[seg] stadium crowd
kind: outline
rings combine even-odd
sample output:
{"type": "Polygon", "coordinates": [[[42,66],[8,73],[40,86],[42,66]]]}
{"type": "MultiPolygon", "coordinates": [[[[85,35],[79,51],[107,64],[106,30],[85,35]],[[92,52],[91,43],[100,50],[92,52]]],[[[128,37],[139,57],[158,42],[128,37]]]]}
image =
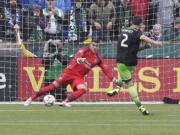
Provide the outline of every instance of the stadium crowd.
{"type": "MultiPolygon", "coordinates": [[[[138,28],[138,34],[133,34],[133,38],[137,36],[138,43],[137,48],[144,42],[138,42],[142,35],[146,35],[145,41],[151,41],[150,43],[159,45],[161,40],[166,41],[180,41],[180,0],[0,0],[0,38],[1,42],[16,42],[18,33],[20,33],[19,38],[19,42],[22,52],[24,48],[24,56],[33,57],[39,55],[34,55],[31,51],[27,50],[21,39],[26,42],[34,42],[45,43],[43,53],[43,63],[45,67],[45,87],[42,88],[40,92],[29,98],[25,104],[27,107],[35,99],[44,94],[58,88],[63,85],[63,90],[59,90],[63,97],[57,97],[63,101],[67,107],[67,103],[73,101],[83,95],[87,90],[84,84],[83,76],[77,84],[76,77],[80,75],[74,75],[74,78],[67,78],[70,76],[78,70],[77,68],[72,68],[76,71],[71,70],[67,64],[71,58],[68,53],[64,53],[65,42],[78,44],[83,42],[89,44],[90,48],[88,48],[93,55],[88,55],[87,59],[95,58],[89,63],[82,58],[76,60],[74,55],[75,67],[84,62],[89,69],[87,71],[97,65],[101,67],[110,80],[117,83],[119,81],[112,77],[105,69],[102,61],[98,55],[94,54],[99,46],[100,41],[106,42],[113,41],[118,41],[119,35],[125,31],[127,32],[129,27],[133,24],[133,18],[138,17],[134,22],[134,29],[138,28]],[[53,65],[55,61],[61,63],[62,68],[61,71],[62,73],[60,77],[54,81],[55,77],[49,78],[47,70],[49,70],[53,65]],[[66,84],[73,80],[74,81],[71,85],[74,91],[70,96],[67,96],[66,89],[66,84]],[[135,21],[142,20],[138,23],[135,21]],[[95,36],[97,40],[93,39],[95,36]],[[92,41],[88,43],[91,38],[92,41]],[[96,63],[98,59],[100,62],[96,63]],[[53,81],[54,84],[49,83],[53,81]],[[143,20],[143,25],[141,25],[143,20]]],[[[136,91],[137,91],[132,85],[130,72],[134,70],[134,67],[129,70],[128,67],[124,67],[128,69],[128,78],[123,79],[122,83],[126,82],[126,86],[130,89],[130,94],[133,100],[141,112],[146,115],[150,113],[142,106],[136,91]]],[[[131,44],[126,33],[125,39],[117,43],[124,43],[127,39],[131,44]]],[[[84,76],[89,72],[82,73],[79,67],[79,73],[84,76]]],[[[149,44],[141,48],[151,48],[149,44]]],[[[82,54],[86,56],[87,50],[82,49],[85,52],[82,54]]],[[[118,65],[125,64],[121,60],[118,65]]],[[[127,43],[122,45],[127,47],[127,43]]],[[[133,60],[133,56],[129,58],[133,60]]],[[[113,91],[110,96],[114,94],[113,91]]],[[[133,64],[132,67],[137,65],[133,64]]],[[[127,50],[125,51],[129,52],[131,51],[127,50]]]]}
{"type": "Polygon", "coordinates": [[[133,16],[140,16],[143,20],[145,25],[145,31],[149,31],[154,27],[152,26],[156,24],[160,25],[162,34],[162,40],[179,40],[179,36],[180,12],[180,0],[2,0],[0,4],[0,39],[3,41],[15,41],[15,30],[19,29],[21,32],[21,36],[24,41],[46,41],[50,39],[56,39],[72,41],[82,41],[93,36],[97,36],[99,38],[104,41],[117,40],[118,34],[122,28],[130,26],[130,21],[133,16]]]}

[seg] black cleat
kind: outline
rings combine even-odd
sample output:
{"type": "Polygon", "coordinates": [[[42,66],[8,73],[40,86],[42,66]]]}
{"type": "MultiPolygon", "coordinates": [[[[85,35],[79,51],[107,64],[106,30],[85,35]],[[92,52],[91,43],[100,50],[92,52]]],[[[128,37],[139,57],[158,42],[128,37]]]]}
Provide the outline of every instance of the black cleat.
{"type": "Polygon", "coordinates": [[[150,114],[149,111],[146,110],[146,107],[145,109],[142,105],[140,108],[139,106],[139,111],[144,115],[149,115],[150,114]]]}
{"type": "Polygon", "coordinates": [[[109,96],[110,97],[115,95],[119,93],[118,92],[121,90],[119,88],[115,88],[117,89],[114,89],[110,91],[107,92],[107,96],[109,96]]]}

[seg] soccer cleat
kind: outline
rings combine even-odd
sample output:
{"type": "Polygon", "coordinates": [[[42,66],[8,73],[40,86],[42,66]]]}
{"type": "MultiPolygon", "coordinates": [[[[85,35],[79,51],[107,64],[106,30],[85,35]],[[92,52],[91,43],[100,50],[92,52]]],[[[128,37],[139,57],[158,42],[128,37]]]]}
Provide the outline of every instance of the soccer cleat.
{"type": "Polygon", "coordinates": [[[149,115],[150,114],[149,111],[145,110],[147,109],[142,106],[141,107],[140,105],[139,110],[143,115],[149,115]]]}
{"type": "Polygon", "coordinates": [[[117,80],[112,81],[119,87],[121,87],[125,86],[125,83],[123,81],[117,80]]]}
{"type": "Polygon", "coordinates": [[[32,101],[32,98],[30,97],[24,102],[24,106],[28,106],[31,105],[32,101]]]}
{"type": "Polygon", "coordinates": [[[119,90],[120,92],[120,88],[115,88],[117,89],[114,89],[110,91],[107,92],[107,96],[111,96],[110,97],[115,95],[118,94],[119,90]]]}
{"type": "Polygon", "coordinates": [[[67,102],[63,102],[65,101],[61,102],[59,106],[64,107],[72,107],[70,106],[72,105],[67,102]]]}

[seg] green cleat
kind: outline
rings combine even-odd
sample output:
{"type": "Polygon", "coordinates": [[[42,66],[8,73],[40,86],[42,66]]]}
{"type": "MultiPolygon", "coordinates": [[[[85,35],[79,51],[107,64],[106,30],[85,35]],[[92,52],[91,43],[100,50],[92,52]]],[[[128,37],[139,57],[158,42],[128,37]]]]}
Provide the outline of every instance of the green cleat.
{"type": "Polygon", "coordinates": [[[107,92],[107,96],[111,96],[110,97],[115,95],[118,94],[119,90],[120,92],[120,88],[115,88],[117,89],[114,89],[110,91],[107,92]]]}
{"type": "Polygon", "coordinates": [[[149,111],[146,110],[146,107],[145,109],[142,105],[140,108],[139,106],[139,111],[144,115],[149,115],[150,114],[149,111]]]}

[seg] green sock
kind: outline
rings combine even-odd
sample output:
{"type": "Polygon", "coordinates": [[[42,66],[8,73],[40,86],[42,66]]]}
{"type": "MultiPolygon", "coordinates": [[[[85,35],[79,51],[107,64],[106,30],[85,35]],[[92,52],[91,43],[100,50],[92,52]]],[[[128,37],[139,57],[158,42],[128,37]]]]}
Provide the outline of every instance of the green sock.
{"type": "Polygon", "coordinates": [[[138,108],[141,106],[142,106],[142,105],[139,99],[137,91],[134,86],[130,86],[129,88],[128,86],[129,93],[133,101],[134,101],[138,108]]]}

